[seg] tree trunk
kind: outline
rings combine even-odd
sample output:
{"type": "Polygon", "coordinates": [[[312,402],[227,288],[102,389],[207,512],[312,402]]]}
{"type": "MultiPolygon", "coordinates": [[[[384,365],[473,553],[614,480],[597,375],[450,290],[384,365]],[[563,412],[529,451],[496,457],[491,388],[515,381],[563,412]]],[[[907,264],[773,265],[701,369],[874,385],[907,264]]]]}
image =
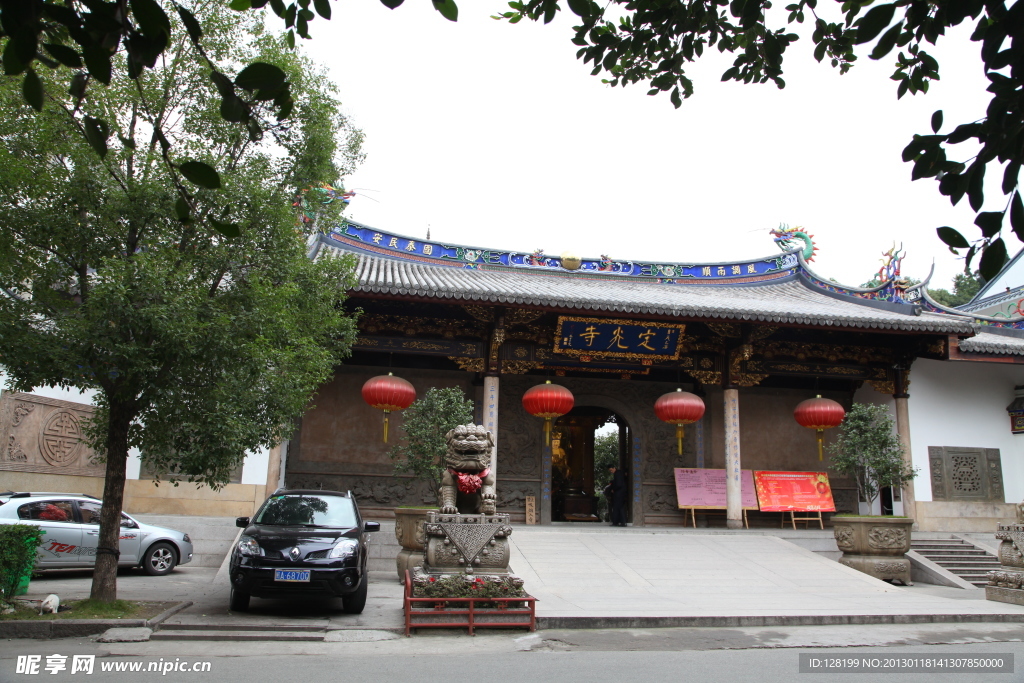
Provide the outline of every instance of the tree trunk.
{"type": "Polygon", "coordinates": [[[119,549],[120,524],[126,475],[126,464],[128,453],[128,432],[134,413],[124,402],[111,400],[109,404],[109,420],[107,428],[105,478],[97,552],[90,598],[103,602],[113,602],[116,598],[116,584],[119,549]]]}

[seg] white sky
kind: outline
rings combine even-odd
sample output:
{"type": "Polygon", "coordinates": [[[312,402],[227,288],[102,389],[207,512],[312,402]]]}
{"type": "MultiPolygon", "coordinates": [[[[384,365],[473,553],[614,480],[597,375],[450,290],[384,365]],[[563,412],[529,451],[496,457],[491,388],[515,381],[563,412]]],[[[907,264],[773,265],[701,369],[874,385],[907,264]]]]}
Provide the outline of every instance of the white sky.
{"type": "MultiPolygon", "coordinates": [[[[374,0],[333,3],[334,19],[313,21],[313,40],[302,43],[314,59],[328,65],[341,90],[346,112],[366,134],[367,161],[345,184],[359,193],[349,208],[349,218],[385,230],[423,238],[429,224],[433,240],[520,251],[573,252],[581,256],[676,262],[729,261],[778,253],[767,232],[782,222],[802,226],[815,236],[821,251],[812,266],[823,275],[854,286],[870,279],[893,240],[907,249],[902,274],[923,279],[935,259],[934,287],[946,287],[962,266],[937,238],[935,228],[951,224],[971,240],[979,235],[966,199],[955,209],[929,179],[910,182],[912,166],[901,161],[901,151],[914,133],[928,134],[931,112],[944,109],[946,128],[983,116],[987,100],[977,44],[968,42],[969,25],[949,34],[932,53],[940,60],[942,77],[928,95],[896,99],[895,52],[880,63],[862,58],[847,76],[812,60],[810,39],[798,40],[785,59],[787,88],[719,82],[731,60],[714,54],[712,61],[689,68],[697,92],[676,111],[665,94],[649,98],[643,85],[610,89],[574,56],[570,16],[561,16],[550,25],[498,22],[488,16],[507,9],[501,0],[462,0],[457,24],[444,20],[426,0],[410,0],[394,11],[374,0]]],[[[1003,208],[995,173],[989,172],[989,209],[1003,208]]],[[[1010,255],[1021,246],[1007,229],[1010,255]]]]}

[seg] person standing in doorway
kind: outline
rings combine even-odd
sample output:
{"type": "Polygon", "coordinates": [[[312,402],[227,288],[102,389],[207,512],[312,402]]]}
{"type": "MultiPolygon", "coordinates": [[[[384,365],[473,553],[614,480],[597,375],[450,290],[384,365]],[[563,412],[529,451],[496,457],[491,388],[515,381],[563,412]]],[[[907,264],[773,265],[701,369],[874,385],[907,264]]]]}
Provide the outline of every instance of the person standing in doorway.
{"type": "Polygon", "coordinates": [[[611,495],[610,505],[611,509],[611,526],[626,526],[625,506],[627,493],[627,486],[624,472],[620,471],[617,467],[612,466],[608,468],[612,476],[609,486],[611,495]]]}

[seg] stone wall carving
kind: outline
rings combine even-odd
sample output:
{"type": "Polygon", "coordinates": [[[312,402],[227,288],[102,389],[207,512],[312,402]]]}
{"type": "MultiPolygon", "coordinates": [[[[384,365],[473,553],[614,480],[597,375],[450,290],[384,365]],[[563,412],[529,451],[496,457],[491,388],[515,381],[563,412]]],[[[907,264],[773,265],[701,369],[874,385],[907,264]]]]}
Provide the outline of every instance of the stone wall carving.
{"type": "Polygon", "coordinates": [[[104,467],[86,441],[83,429],[94,414],[93,406],[18,392],[5,392],[0,397],[0,470],[93,476],[104,476],[104,467]]]}
{"type": "Polygon", "coordinates": [[[351,491],[360,507],[379,506],[393,507],[405,505],[416,506],[437,504],[437,497],[431,490],[431,486],[423,481],[401,477],[384,477],[338,474],[286,474],[286,487],[292,489],[302,489],[343,491],[351,491]]]}
{"type": "Polygon", "coordinates": [[[518,394],[505,385],[512,384],[517,388],[523,382],[511,382],[502,377],[500,390],[497,449],[497,466],[500,480],[501,476],[540,477],[540,457],[543,436],[542,421],[526,412],[522,405],[520,398],[527,386],[518,394]]]}
{"type": "Polygon", "coordinates": [[[678,502],[675,490],[667,487],[661,487],[655,488],[651,487],[646,489],[645,502],[645,512],[661,514],[672,512],[678,512],[678,502]]]}
{"type": "Polygon", "coordinates": [[[929,469],[934,500],[963,500],[1004,502],[1004,488],[999,449],[948,447],[931,446],[929,450],[929,469]]]}
{"type": "Polygon", "coordinates": [[[503,510],[525,510],[526,504],[526,497],[530,496],[539,497],[539,482],[518,482],[499,479],[497,486],[497,508],[503,510]]]}
{"type": "Polygon", "coordinates": [[[836,513],[842,513],[857,514],[859,510],[858,490],[854,488],[838,488],[833,485],[832,490],[834,504],[836,509],[836,513]]]}

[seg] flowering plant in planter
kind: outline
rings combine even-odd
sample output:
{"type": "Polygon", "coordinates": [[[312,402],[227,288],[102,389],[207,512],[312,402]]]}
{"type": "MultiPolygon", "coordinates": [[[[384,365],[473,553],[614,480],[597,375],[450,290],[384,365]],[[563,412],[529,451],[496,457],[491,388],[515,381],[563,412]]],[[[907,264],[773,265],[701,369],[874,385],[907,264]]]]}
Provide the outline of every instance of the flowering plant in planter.
{"type": "Polygon", "coordinates": [[[854,404],[838,430],[837,439],[830,449],[830,469],[840,475],[849,477],[855,480],[860,497],[872,505],[884,487],[900,488],[907,482],[917,476],[918,470],[910,466],[904,459],[904,449],[896,434],[894,424],[885,406],[864,404],[854,404]]]}
{"type": "MultiPolygon", "coordinates": [[[[413,581],[413,597],[448,598],[512,598],[529,597],[523,588],[523,580],[517,577],[507,576],[499,576],[477,577],[459,574],[451,574],[438,577],[431,575],[417,575],[413,581]]],[[[521,607],[521,603],[501,603],[478,603],[478,607],[488,608],[521,607]]]]}

